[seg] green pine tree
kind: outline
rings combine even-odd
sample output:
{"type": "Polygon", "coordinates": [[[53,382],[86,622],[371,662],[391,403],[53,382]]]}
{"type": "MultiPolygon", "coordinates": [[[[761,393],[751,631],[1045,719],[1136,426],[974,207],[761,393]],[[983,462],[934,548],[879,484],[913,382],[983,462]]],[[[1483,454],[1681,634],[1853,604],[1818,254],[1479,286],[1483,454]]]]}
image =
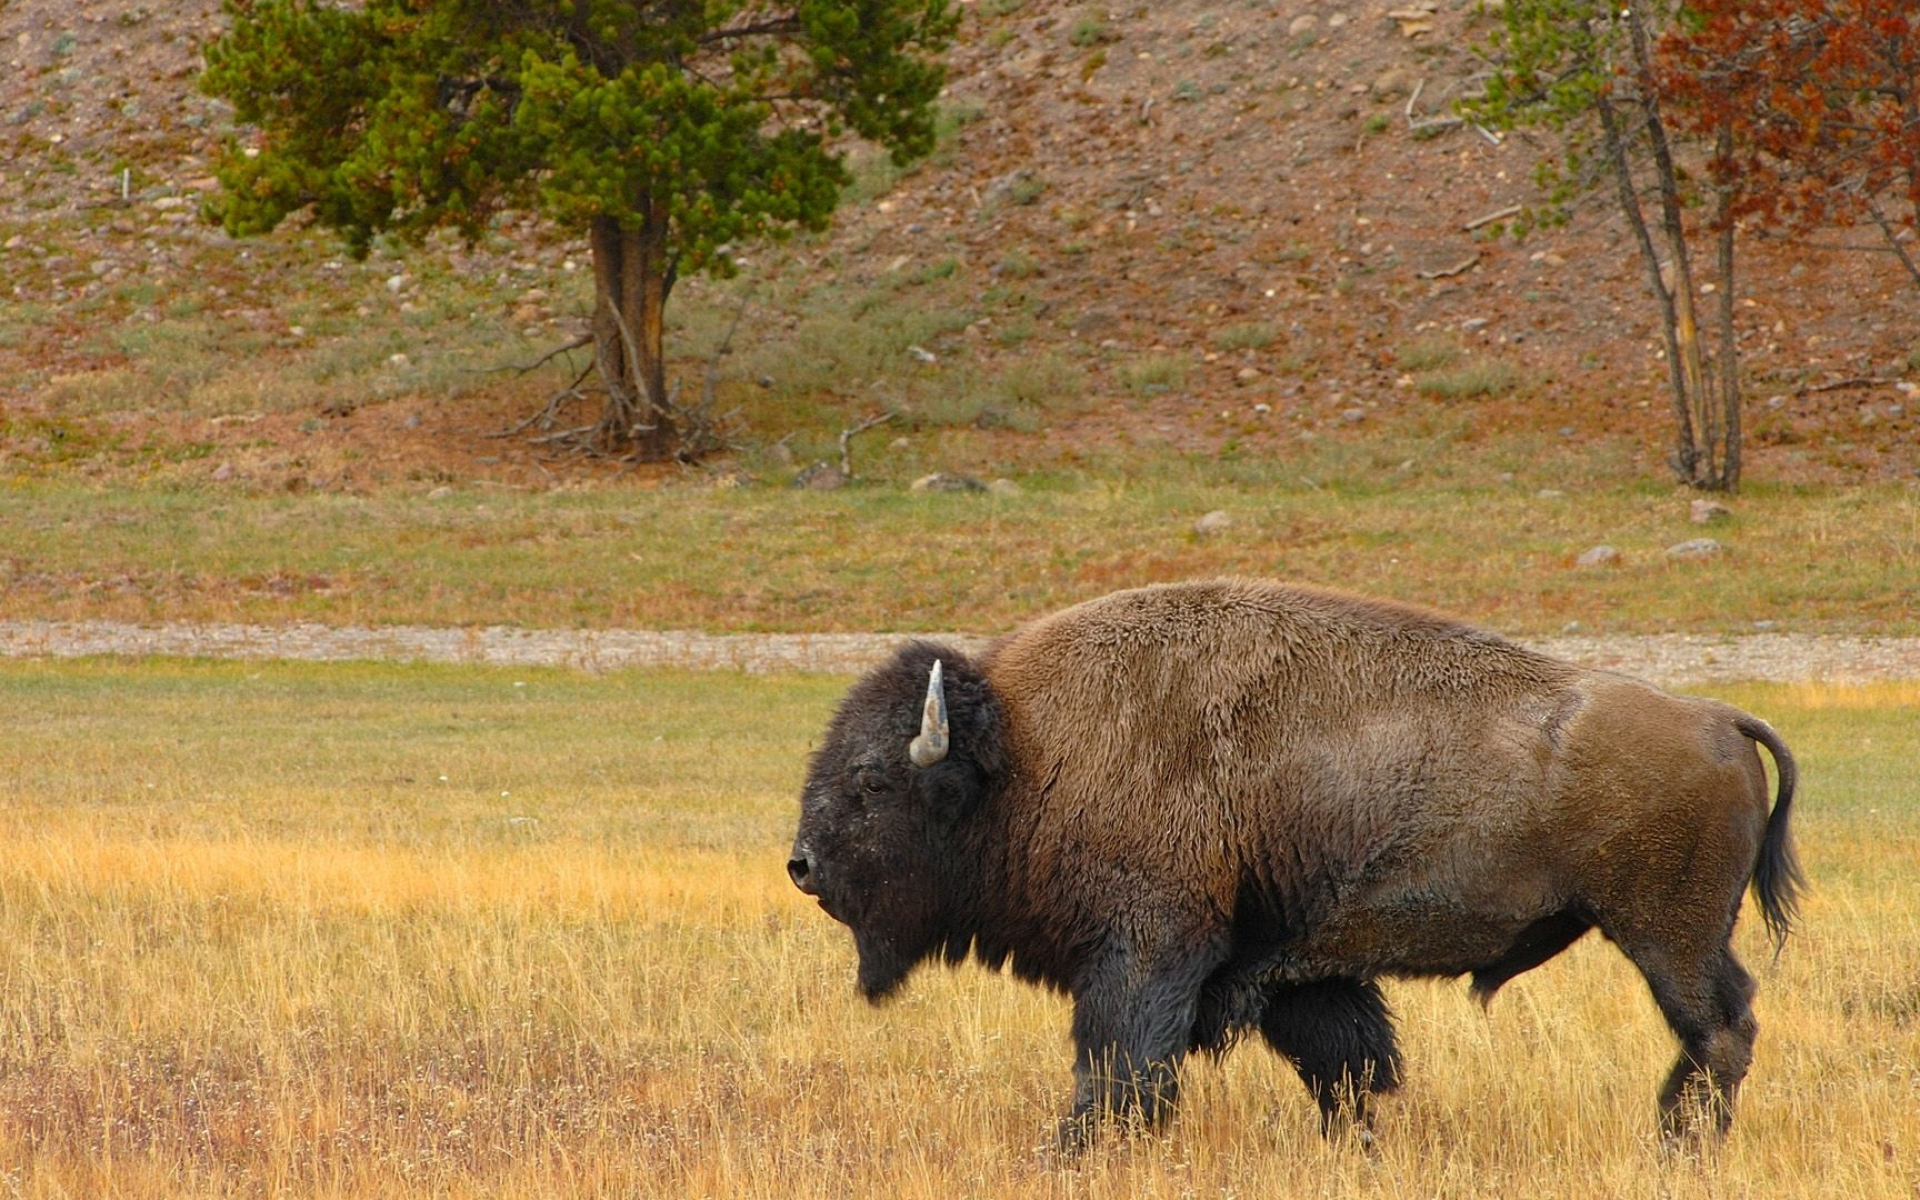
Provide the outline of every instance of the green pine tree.
{"type": "Polygon", "coordinates": [[[416,240],[443,226],[476,238],[502,209],[533,210],[589,236],[596,288],[592,345],[608,401],[594,437],[601,448],[662,458],[699,451],[667,390],[662,339],[664,309],[677,279],[690,272],[729,273],[733,246],[826,225],[848,178],[839,144],[848,132],[885,146],[901,164],[932,149],[935,100],[944,80],[937,59],[957,22],[946,0],[376,0],[349,8],[320,0],[225,0],[232,29],[208,48],[201,88],[232,103],[239,121],[258,130],[252,146],[230,145],[217,172],[224,188],[208,213],[236,236],[268,232],[292,213],[309,210],[361,255],[380,232],[416,240]]]}

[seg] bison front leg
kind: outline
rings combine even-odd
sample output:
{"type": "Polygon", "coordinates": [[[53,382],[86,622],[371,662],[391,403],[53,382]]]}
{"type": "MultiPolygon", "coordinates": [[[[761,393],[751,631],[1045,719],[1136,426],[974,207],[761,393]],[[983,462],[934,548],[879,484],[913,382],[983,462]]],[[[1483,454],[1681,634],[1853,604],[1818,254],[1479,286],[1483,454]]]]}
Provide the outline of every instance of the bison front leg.
{"type": "Polygon", "coordinates": [[[1099,1126],[1109,1120],[1158,1129],[1172,1116],[1177,1100],[1180,1067],[1196,1015],[1202,982],[1214,963],[1189,944],[1181,957],[1143,955],[1130,949],[1114,953],[1098,965],[1076,989],[1072,1031],[1076,1047],[1074,1101],[1058,1130],[1058,1146],[1064,1153],[1076,1153],[1091,1143],[1099,1126]]]}
{"type": "Polygon", "coordinates": [[[1391,1017],[1378,984],[1370,980],[1336,979],[1275,987],[1269,992],[1260,1021],[1261,1031],[1274,1050],[1292,1062],[1320,1108],[1322,1133],[1332,1139],[1351,1129],[1363,1142],[1371,1140],[1368,1096],[1394,1090],[1400,1081],[1401,1061],[1391,1017]]]}

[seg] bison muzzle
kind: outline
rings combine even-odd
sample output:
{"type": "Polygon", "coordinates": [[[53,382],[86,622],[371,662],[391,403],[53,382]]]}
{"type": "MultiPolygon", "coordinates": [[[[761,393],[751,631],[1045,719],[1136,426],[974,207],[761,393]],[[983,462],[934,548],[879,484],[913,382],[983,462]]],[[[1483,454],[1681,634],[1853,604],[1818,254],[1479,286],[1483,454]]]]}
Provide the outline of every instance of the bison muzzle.
{"type": "Polygon", "coordinates": [[[1728,944],[1748,884],[1777,945],[1788,934],[1801,881],[1787,830],[1796,772],[1788,748],[1764,722],[1717,701],[1675,696],[1629,677],[1561,662],[1431,612],[1304,587],[1231,581],[1139,588],[1085,603],[1023,626],[974,659],[938,644],[912,643],[852,688],[811,760],[788,874],[855,935],[860,990],[876,1001],[895,991],[919,962],[973,958],[1072,995],[1076,1089],[1061,1142],[1081,1146],[1104,1117],[1159,1123],[1173,1109],[1182,1058],[1256,1032],[1299,1070],[1329,1129],[1367,1120],[1367,1097],[1397,1085],[1401,1062],[1379,978],[1469,975],[1481,1000],[1596,928],[1635,964],[1681,1045],[1658,1101],[1667,1134],[1725,1131],[1754,1044],[1753,983],[1728,944]],[[1769,749],[1779,778],[1772,809],[1757,743],[1769,749]]]}

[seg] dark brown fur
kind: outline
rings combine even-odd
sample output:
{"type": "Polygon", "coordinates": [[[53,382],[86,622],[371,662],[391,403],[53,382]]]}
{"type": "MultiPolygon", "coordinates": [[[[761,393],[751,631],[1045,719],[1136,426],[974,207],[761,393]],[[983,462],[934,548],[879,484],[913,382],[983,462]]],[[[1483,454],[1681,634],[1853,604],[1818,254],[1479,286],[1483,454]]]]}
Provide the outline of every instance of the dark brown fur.
{"type": "Polygon", "coordinates": [[[1073,995],[1077,1090],[1062,1138],[1076,1144],[1103,1114],[1162,1118],[1174,1099],[1180,1058],[1256,1030],[1297,1065],[1330,1124],[1397,1082],[1400,1062],[1378,977],[1470,975],[1481,999],[1597,927],[1640,968],[1683,1048],[1660,1102],[1666,1128],[1725,1127],[1752,1046],[1751,983],[1727,945],[1748,882],[1776,939],[1787,935],[1799,879],[1786,832],[1795,774],[1786,746],[1762,722],[1719,702],[1673,696],[1625,676],[1577,668],[1430,612],[1313,589],[1252,582],[1214,582],[1124,591],[1038,620],[997,643],[976,663],[939,646],[914,645],[850,692],[811,765],[790,872],[857,936],[863,989],[878,999],[927,957],[977,957],[1073,995]],[[944,661],[953,732],[950,757],[922,771],[905,761],[933,658],[944,661]],[[1780,769],[1779,797],[1771,811],[1756,742],[1766,745],[1780,769]]]}

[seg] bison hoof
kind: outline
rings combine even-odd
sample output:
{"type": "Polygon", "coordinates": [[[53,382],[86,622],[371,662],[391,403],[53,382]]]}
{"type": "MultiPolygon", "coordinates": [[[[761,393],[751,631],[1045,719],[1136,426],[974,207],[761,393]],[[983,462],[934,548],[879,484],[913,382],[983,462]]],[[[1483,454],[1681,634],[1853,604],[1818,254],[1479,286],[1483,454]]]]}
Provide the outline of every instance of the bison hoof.
{"type": "Polygon", "coordinates": [[[1056,1128],[1052,1149],[1055,1155],[1061,1160],[1070,1162],[1079,1158],[1090,1148],[1095,1139],[1098,1118],[1096,1114],[1090,1112],[1073,1114],[1061,1120],[1056,1128]]]}

